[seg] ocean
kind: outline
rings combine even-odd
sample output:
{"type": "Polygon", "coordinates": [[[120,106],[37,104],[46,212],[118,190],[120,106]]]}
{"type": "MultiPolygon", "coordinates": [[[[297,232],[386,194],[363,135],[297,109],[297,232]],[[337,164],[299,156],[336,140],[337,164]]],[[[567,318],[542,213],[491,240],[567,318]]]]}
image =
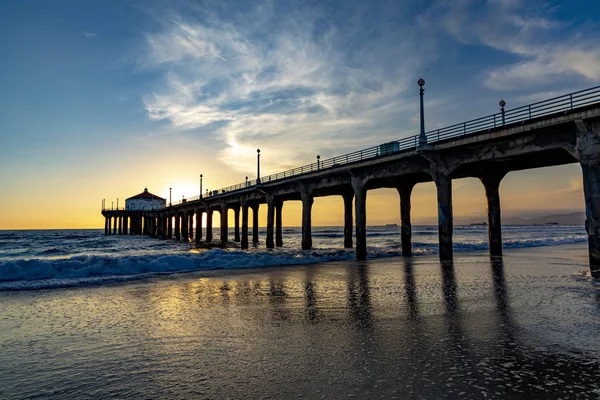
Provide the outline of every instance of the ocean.
{"type": "Polygon", "coordinates": [[[285,228],[283,249],[266,250],[263,245],[243,252],[233,243],[231,247],[195,250],[191,244],[137,236],[106,236],[98,230],[0,231],[0,399],[349,399],[600,399],[600,282],[590,277],[583,226],[503,226],[505,249],[503,258],[488,257],[485,226],[455,227],[455,261],[440,263],[436,254],[436,227],[414,227],[414,258],[399,257],[399,226],[368,228],[369,260],[355,262],[353,252],[342,249],[342,228],[332,227],[314,228],[314,250],[300,251],[300,229],[285,228]]]}
{"type": "MultiPolygon", "coordinates": [[[[245,252],[239,249],[239,244],[232,242],[225,248],[195,249],[192,243],[138,236],[105,236],[103,230],[42,230],[0,231],[0,290],[36,289],[97,284],[151,277],[155,275],[203,270],[252,268],[284,265],[307,264],[330,261],[354,260],[354,250],[343,250],[343,227],[313,227],[313,250],[301,251],[301,227],[286,227],[283,231],[283,248],[266,249],[264,245],[265,229],[259,229],[260,245],[245,252]]],[[[583,226],[562,226],[552,225],[518,226],[503,226],[503,238],[504,248],[514,248],[546,246],[587,242],[587,237],[583,226]]],[[[400,226],[368,226],[368,257],[372,259],[401,255],[400,238],[400,226]]],[[[454,248],[456,252],[487,249],[487,226],[455,226],[454,231],[454,248]]],[[[413,252],[415,256],[437,253],[437,226],[415,226],[413,230],[413,252]]],[[[229,230],[229,238],[233,239],[233,230],[229,230]]],[[[219,237],[217,228],[212,237],[219,237]]]]}

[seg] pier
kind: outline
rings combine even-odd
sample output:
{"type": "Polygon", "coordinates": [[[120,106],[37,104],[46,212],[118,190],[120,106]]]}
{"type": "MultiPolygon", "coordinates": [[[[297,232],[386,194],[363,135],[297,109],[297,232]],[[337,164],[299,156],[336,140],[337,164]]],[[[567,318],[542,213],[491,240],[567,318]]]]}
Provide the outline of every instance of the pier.
{"type": "Polygon", "coordinates": [[[501,112],[425,133],[422,102],[424,81],[420,80],[421,92],[421,134],[324,160],[267,176],[261,177],[259,168],[256,179],[203,194],[177,202],[146,210],[109,209],[103,205],[106,234],[141,234],[186,241],[212,242],[212,224],[214,211],[218,211],[220,219],[220,242],[228,242],[228,229],[232,222],[235,228],[233,241],[241,242],[241,249],[247,249],[250,243],[258,243],[258,211],[260,206],[267,206],[266,236],[264,242],[267,248],[282,246],[282,209],[286,201],[302,201],[302,249],[312,248],[311,211],[314,198],[325,196],[341,196],[344,201],[344,239],[342,245],[347,248],[355,247],[358,261],[367,258],[366,204],[368,191],[380,188],[396,188],[400,199],[401,233],[399,238],[404,256],[411,256],[411,193],[416,184],[433,181],[437,189],[438,210],[439,256],[442,261],[453,259],[452,237],[453,233],[452,180],[468,177],[478,178],[484,186],[487,199],[488,230],[490,255],[502,256],[501,201],[499,186],[505,174],[515,171],[574,163],[581,165],[584,192],[590,266],[593,277],[600,277],[600,86],[506,111],[501,100],[501,112]],[[206,238],[202,237],[202,213],[206,213],[206,238]],[[248,237],[250,210],[252,210],[252,238],[248,237]],[[234,210],[234,221],[228,221],[228,210],[234,210]]]}

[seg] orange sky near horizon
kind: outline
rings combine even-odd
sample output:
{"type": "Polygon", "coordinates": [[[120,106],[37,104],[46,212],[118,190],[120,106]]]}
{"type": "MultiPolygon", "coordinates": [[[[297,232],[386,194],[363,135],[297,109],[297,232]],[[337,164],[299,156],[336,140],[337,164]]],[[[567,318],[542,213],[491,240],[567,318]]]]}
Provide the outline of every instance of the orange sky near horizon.
{"type": "MultiPolygon", "coordinates": [[[[146,187],[153,193],[168,199],[169,187],[173,187],[173,201],[199,194],[199,177],[189,169],[180,170],[177,163],[173,161],[155,169],[148,163],[130,167],[136,163],[129,163],[127,169],[112,164],[98,170],[93,163],[82,171],[65,171],[64,175],[50,179],[37,178],[36,185],[28,186],[22,182],[11,182],[8,173],[9,187],[0,196],[3,206],[0,215],[0,230],[22,229],[66,229],[103,228],[104,222],[101,213],[101,202],[104,197],[108,208],[119,199],[119,205],[123,207],[125,198],[138,194],[146,187]]],[[[580,167],[576,164],[508,173],[500,187],[502,213],[506,216],[563,212],[584,211],[584,203],[580,167]]],[[[483,186],[476,178],[453,180],[453,207],[455,224],[472,219],[485,220],[486,204],[483,186]]],[[[367,201],[367,225],[382,225],[400,222],[399,197],[394,189],[376,189],[368,192],[367,201]]],[[[412,224],[437,224],[437,207],[435,185],[430,182],[417,185],[413,191],[412,200],[412,224]]],[[[340,196],[315,198],[312,219],[314,226],[330,226],[343,225],[343,203],[340,196]]],[[[225,168],[204,168],[203,189],[214,189],[242,182],[244,177],[225,168]]],[[[283,211],[283,225],[288,226],[301,226],[301,201],[290,201],[285,203],[283,211]]],[[[260,226],[266,226],[266,206],[260,206],[260,226]]],[[[219,218],[214,218],[214,225],[219,226],[219,218]]]]}

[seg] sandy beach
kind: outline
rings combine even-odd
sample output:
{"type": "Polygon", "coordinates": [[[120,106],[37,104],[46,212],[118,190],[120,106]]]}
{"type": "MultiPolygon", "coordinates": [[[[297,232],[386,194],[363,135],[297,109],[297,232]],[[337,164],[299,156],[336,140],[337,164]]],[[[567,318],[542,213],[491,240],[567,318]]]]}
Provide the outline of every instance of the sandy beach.
{"type": "Polygon", "coordinates": [[[359,262],[340,262],[231,271],[221,270],[172,275],[112,285],[0,293],[2,312],[0,327],[0,397],[4,399],[45,398],[57,399],[176,398],[447,398],[596,398],[600,397],[598,342],[600,331],[600,284],[590,278],[584,244],[509,250],[502,261],[491,261],[484,252],[459,253],[453,264],[440,265],[435,255],[405,259],[396,257],[359,262]]]}

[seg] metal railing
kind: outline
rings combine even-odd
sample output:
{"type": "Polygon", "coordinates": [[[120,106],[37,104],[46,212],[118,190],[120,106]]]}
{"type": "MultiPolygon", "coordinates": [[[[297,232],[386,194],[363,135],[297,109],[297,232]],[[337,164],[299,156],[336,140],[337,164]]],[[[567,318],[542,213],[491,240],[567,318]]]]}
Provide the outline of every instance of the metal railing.
{"type": "MultiPolygon", "coordinates": [[[[505,111],[442,128],[426,132],[428,144],[434,143],[496,128],[503,126],[582,107],[600,102],[600,86],[590,88],[505,111]]],[[[348,164],[416,149],[418,145],[418,134],[395,141],[385,143],[350,153],[338,156],[273,174],[261,178],[262,184],[348,164]]],[[[203,198],[218,196],[224,194],[253,187],[257,185],[256,179],[208,192],[203,198]]],[[[200,199],[200,195],[183,200],[171,204],[175,205],[200,199]]]]}

